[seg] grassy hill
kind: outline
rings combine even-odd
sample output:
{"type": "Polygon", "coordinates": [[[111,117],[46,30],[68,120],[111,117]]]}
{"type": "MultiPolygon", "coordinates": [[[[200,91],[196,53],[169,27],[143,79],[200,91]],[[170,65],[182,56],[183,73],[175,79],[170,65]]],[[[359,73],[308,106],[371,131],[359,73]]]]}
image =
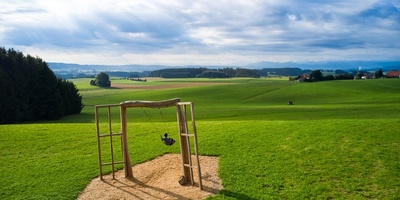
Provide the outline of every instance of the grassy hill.
{"type": "MultiPolygon", "coordinates": [[[[197,86],[159,90],[131,89],[102,89],[88,85],[91,79],[76,79],[75,82],[80,90],[85,107],[79,115],[68,116],[56,121],[43,121],[26,124],[0,126],[0,199],[74,199],[90,180],[98,176],[97,156],[93,105],[118,103],[127,100],[160,100],[180,97],[182,101],[194,101],[199,141],[199,152],[204,155],[216,155],[220,157],[219,174],[223,182],[224,190],[212,199],[311,199],[363,199],[367,198],[380,199],[400,199],[400,136],[399,132],[400,114],[400,79],[335,81],[312,83],[300,83],[274,79],[157,79],[149,81],[145,84],[158,85],[202,81],[228,82],[233,84],[197,86]],[[288,101],[293,101],[295,105],[287,105],[288,101]]],[[[175,109],[162,109],[162,117],[157,109],[146,110],[147,115],[140,109],[131,109],[128,114],[129,118],[129,143],[140,148],[130,149],[133,164],[143,162],[162,154],[179,152],[179,145],[168,147],[160,144],[159,135],[167,129],[173,133],[176,128],[175,109]]],[[[118,129],[118,110],[113,110],[115,128],[118,129]]],[[[115,82],[129,84],[144,84],[123,80],[115,80],[115,82]]]]}

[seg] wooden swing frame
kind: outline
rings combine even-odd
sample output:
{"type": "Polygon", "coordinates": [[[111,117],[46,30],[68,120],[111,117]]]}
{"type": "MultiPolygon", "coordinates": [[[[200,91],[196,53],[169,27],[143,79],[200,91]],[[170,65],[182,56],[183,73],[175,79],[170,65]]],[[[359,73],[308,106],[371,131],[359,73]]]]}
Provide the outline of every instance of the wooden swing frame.
{"type": "Polygon", "coordinates": [[[145,108],[159,108],[176,107],[177,120],[181,154],[182,158],[182,162],[183,176],[186,182],[190,182],[194,185],[193,169],[198,169],[199,189],[203,189],[202,184],[200,164],[198,152],[197,134],[194,115],[194,106],[193,102],[180,102],[179,98],[172,99],[161,101],[124,101],[119,104],[97,105],[95,107],[95,118],[97,137],[98,160],[100,179],[103,180],[103,166],[111,165],[113,179],[115,179],[115,171],[114,164],[124,164],[125,178],[134,178],[128,147],[127,134],[127,109],[136,107],[145,108]],[[109,137],[111,157],[111,162],[105,163],[102,162],[101,151],[101,144],[100,140],[104,137],[109,137]],[[112,129],[111,112],[112,107],[120,107],[120,118],[121,132],[114,133],[112,129]],[[122,161],[114,161],[113,138],[114,136],[121,137],[122,161]],[[99,110],[104,108],[108,109],[107,110],[108,133],[101,134],[99,118],[99,110]],[[196,165],[193,164],[189,137],[193,137],[194,150],[196,162],[196,165]],[[192,128],[190,133],[187,120],[191,121],[192,128]],[[190,114],[188,119],[188,113],[190,114]]]}

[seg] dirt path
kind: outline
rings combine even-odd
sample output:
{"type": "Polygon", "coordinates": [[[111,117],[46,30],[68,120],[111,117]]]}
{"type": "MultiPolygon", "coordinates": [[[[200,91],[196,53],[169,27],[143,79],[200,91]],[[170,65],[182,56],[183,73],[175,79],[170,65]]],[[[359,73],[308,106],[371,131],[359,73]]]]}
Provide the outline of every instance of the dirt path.
{"type": "Polygon", "coordinates": [[[198,177],[197,170],[194,170],[194,176],[195,186],[189,185],[182,186],[177,182],[182,175],[181,154],[167,154],[147,162],[133,166],[134,179],[125,179],[123,170],[116,172],[116,179],[112,180],[112,174],[103,176],[103,181],[99,178],[93,179],[84,191],[78,197],[79,200],[94,199],[176,199],[203,199],[211,195],[218,193],[222,188],[221,181],[218,175],[218,157],[200,156],[200,163],[202,175],[203,190],[198,189],[198,177]]]}

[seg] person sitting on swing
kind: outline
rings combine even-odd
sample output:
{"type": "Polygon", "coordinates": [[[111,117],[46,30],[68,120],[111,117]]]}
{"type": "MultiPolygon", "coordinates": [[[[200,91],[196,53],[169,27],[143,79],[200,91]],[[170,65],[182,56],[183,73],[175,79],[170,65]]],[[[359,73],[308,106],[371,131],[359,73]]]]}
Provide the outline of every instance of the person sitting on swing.
{"type": "Polygon", "coordinates": [[[168,134],[166,133],[163,135],[165,136],[160,139],[164,142],[165,145],[169,145],[170,146],[174,144],[175,142],[175,140],[171,138],[168,138],[168,134]]]}

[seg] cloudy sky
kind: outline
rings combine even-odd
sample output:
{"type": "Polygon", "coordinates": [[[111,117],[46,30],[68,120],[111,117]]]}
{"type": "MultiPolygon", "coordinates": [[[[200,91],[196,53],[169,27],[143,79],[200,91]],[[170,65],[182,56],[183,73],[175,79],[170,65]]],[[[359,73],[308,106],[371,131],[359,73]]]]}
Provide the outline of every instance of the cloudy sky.
{"type": "Polygon", "coordinates": [[[196,1],[180,0],[156,1],[146,0],[19,0],[0,0],[0,46],[14,49],[33,56],[37,56],[48,62],[59,62],[85,64],[153,64],[176,65],[238,65],[264,61],[286,62],[293,61],[364,60],[400,60],[400,0],[242,0],[219,0],[200,0],[196,1]]]}

